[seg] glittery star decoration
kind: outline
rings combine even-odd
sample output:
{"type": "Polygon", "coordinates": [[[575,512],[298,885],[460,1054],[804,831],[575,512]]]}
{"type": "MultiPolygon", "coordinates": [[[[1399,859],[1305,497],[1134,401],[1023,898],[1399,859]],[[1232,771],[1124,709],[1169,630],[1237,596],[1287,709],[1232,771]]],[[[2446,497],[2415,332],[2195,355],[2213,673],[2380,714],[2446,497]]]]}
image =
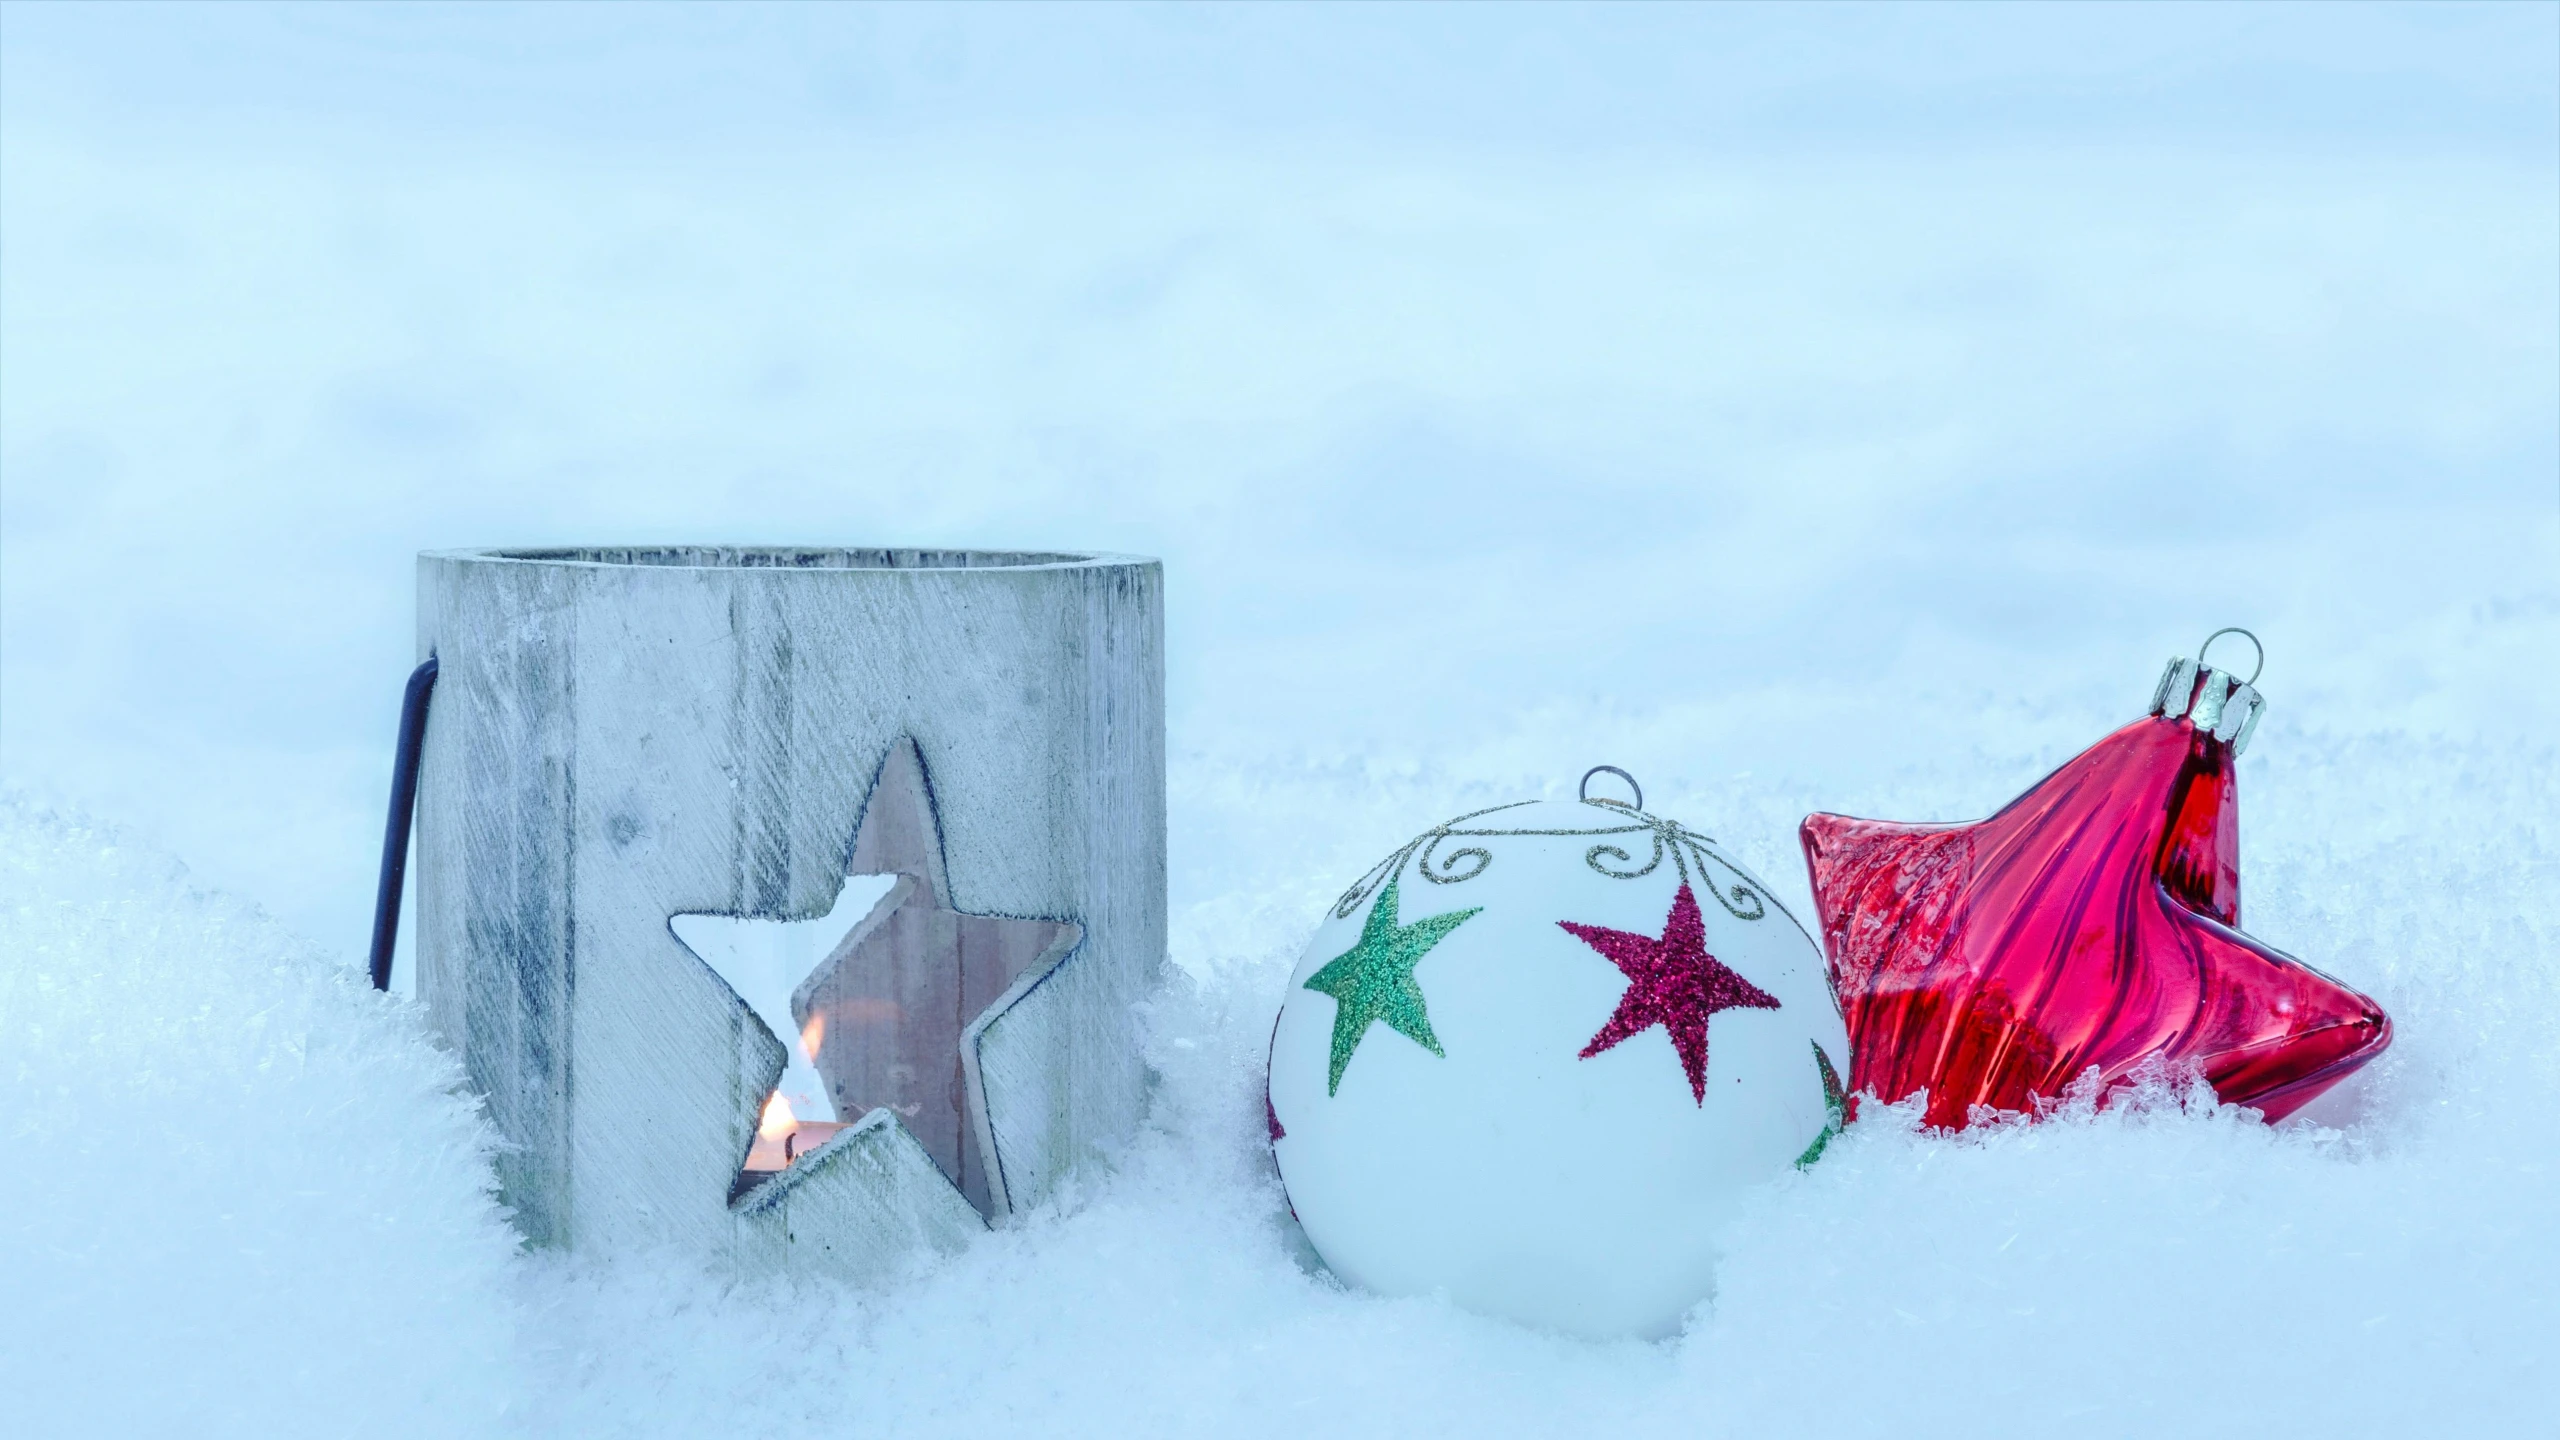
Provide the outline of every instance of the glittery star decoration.
{"type": "Polygon", "coordinates": [[[1961,1128],[1977,1106],[2024,1112],[2092,1069],[2110,1086],[2150,1058],[2197,1066],[2225,1102],[2256,1106],[2270,1122],[2293,1112],[2387,1046],[2390,1021],[2373,1001],[2240,931],[2234,743],[2247,732],[2224,714],[2230,679],[2188,664],[2165,682],[2154,714],[2103,739],[1987,820],[1961,825],[1898,824],[1815,813],[1801,829],[1824,944],[1851,1041],[1851,1089],[1893,1103],[1925,1088],[1928,1124],[1961,1128]]]}
{"type": "Polygon", "coordinates": [[[1392,879],[1377,896],[1355,947],[1325,964],[1304,982],[1304,989],[1331,996],[1337,1003],[1331,1043],[1328,1095],[1336,1094],[1350,1058],[1371,1023],[1379,1018],[1435,1055],[1445,1055],[1429,1024],[1424,997],[1414,977],[1415,966],[1433,947],[1482,907],[1427,917],[1407,926],[1398,925],[1398,886],[1392,879]]]}
{"type": "Polygon", "coordinates": [[[1844,1083],[1830,1058],[1817,1042],[1811,1046],[1823,1089],[1826,1117],[1825,1126],[1806,1150],[1793,1164],[1800,1170],[1808,1168],[1819,1160],[1832,1139],[1845,1129],[1848,1116],[1848,1096],[1844,1083]]]}
{"type": "Polygon", "coordinates": [[[1711,1014],[1733,1008],[1779,1008],[1779,1002],[1706,952],[1702,914],[1690,886],[1683,882],[1675,896],[1661,937],[1565,921],[1558,924],[1614,963],[1629,982],[1612,1016],[1580,1053],[1585,1060],[1656,1024],[1666,1029],[1698,1104],[1703,1105],[1711,1014]]]}
{"type": "Polygon", "coordinates": [[[1044,973],[1083,938],[1074,922],[963,913],[950,906],[940,841],[921,755],[911,739],[894,745],[875,782],[854,839],[847,875],[895,875],[895,884],[795,989],[791,1003],[803,1042],[840,1118],[855,1119],[876,1108],[889,1108],[982,1215],[998,1213],[991,1185],[992,1138],[984,1133],[985,1097],[963,1054],[970,1027],[1017,999],[1017,983],[1044,973]]]}

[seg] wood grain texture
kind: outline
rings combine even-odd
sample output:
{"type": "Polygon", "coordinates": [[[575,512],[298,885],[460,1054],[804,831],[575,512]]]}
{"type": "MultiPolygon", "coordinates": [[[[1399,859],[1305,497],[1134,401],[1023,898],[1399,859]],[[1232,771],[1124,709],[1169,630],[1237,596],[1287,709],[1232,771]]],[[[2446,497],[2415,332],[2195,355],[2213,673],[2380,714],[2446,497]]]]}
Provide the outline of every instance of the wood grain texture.
{"type": "MultiPolygon", "coordinates": [[[[970,552],[689,549],[446,553],[421,556],[420,648],[443,667],[428,729],[417,824],[421,994],[513,1148],[500,1166],[503,1195],[534,1242],[619,1248],[669,1244],[769,1255],[758,1220],[726,1204],[762,1100],[783,1069],[784,1046],[669,930],[670,915],[693,912],[795,920],[826,914],[849,872],[876,777],[909,745],[941,840],[912,882],[941,904],[874,912],[930,929],[934,911],[1075,923],[1081,940],[1005,938],[955,980],[951,1014],[961,1026],[958,1119],[913,1147],[943,1188],[930,1203],[901,1162],[872,1170],[924,1235],[952,1203],[1000,1217],[1034,1204],[1138,1123],[1148,1091],[1130,1010],[1159,974],[1165,939],[1161,571],[1151,560],[1053,555],[1002,565],[970,552]],[[939,1179],[946,1155],[967,1197],[939,1179]]],[[[791,1231],[842,1255],[871,1254],[869,1202],[825,1200],[855,1182],[794,1182],[791,1231]]]]}
{"type": "Polygon", "coordinates": [[[985,1107],[979,1079],[963,1062],[963,1031],[1000,1005],[1027,972],[1053,964],[1082,941],[1082,927],[1071,921],[963,914],[943,898],[941,848],[925,766],[914,742],[903,739],[893,747],[875,782],[853,848],[851,875],[897,875],[893,889],[836,946],[796,990],[791,1006],[838,1115],[862,1115],[882,1107],[892,1112],[976,1209],[992,1217],[1002,1212],[982,1128],[971,1119],[985,1107]]]}
{"type": "Polygon", "coordinates": [[[952,1253],[985,1228],[985,1222],[951,1185],[916,1139],[883,1110],[876,1110],[744,1197],[735,1207],[739,1222],[738,1254],[752,1263],[814,1271],[857,1282],[889,1276],[930,1252],[952,1253]]]}

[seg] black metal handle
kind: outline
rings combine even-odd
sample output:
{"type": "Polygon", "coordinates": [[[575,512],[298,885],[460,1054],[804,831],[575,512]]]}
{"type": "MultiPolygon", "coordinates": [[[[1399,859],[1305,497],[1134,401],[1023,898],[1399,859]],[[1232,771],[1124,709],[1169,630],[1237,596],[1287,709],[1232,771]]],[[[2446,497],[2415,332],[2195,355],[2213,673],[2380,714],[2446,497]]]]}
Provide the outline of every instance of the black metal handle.
{"type": "Polygon", "coordinates": [[[370,959],[371,980],[376,990],[388,990],[394,954],[424,733],[430,696],[438,674],[438,660],[432,655],[409,675],[404,693],[380,869],[370,959]]]}

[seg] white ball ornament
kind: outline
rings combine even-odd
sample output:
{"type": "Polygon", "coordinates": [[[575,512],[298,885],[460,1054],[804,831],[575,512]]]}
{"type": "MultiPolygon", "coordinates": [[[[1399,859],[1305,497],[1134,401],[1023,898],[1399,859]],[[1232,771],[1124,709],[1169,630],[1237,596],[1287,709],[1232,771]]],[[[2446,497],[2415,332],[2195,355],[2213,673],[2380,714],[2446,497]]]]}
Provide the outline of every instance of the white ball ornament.
{"type": "Polygon", "coordinates": [[[1327,914],[1293,975],[1273,1037],[1268,1081],[1273,1145],[1291,1205],[1317,1253],[1341,1277],[1383,1294],[1440,1294],[1480,1312],[1583,1336],[1668,1335],[1712,1288],[1717,1232],[1749,1190],[1814,1157],[1840,1124],[1848,1039],[1817,947],[1763,885],[1704,836],[1644,810],[1607,800],[1521,802],[1461,816],[1419,835],[1360,878],[1327,914]]]}

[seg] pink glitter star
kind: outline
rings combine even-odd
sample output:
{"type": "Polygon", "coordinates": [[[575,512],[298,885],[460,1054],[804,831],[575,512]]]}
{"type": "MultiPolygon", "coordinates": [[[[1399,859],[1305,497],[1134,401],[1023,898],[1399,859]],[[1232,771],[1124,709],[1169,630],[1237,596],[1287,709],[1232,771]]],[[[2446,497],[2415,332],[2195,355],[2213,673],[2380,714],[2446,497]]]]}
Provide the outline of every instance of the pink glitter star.
{"type": "Polygon", "coordinates": [[[1660,938],[1566,921],[1558,924],[1615,963],[1630,982],[1611,1018],[1580,1053],[1586,1059],[1658,1023],[1668,1032],[1699,1105],[1703,1105],[1710,1015],[1729,1008],[1779,1008],[1779,1002],[1705,951],[1702,915],[1689,884],[1680,885],[1660,938]]]}

